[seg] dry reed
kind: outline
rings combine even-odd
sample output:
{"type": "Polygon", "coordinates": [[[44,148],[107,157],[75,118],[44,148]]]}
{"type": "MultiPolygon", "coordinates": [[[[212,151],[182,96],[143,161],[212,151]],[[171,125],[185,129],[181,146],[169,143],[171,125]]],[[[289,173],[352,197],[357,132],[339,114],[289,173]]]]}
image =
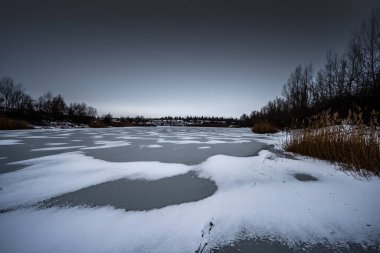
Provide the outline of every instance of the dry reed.
{"type": "Polygon", "coordinates": [[[11,119],[7,117],[0,117],[0,130],[9,130],[24,129],[28,129],[32,128],[26,121],[22,120],[15,119],[11,119]]]}
{"type": "Polygon", "coordinates": [[[278,129],[269,123],[267,122],[260,122],[253,125],[252,131],[255,133],[263,134],[264,133],[274,133],[278,132],[278,129]]]}
{"type": "Polygon", "coordinates": [[[284,145],[285,150],[303,155],[317,158],[327,160],[336,164],[342,169],[364,176],[375,175],[380,176],[380,143],[378,129],[377,116],[377,112],[372,112],[372,118],[368,126],[363,123],[361,112],[353,113],[350,111],[348,117],[344,120],[340,120],[337,113],[332,114],[328,111],[310,119],[308,126],[303,129],[291,131],[284,145]]]}

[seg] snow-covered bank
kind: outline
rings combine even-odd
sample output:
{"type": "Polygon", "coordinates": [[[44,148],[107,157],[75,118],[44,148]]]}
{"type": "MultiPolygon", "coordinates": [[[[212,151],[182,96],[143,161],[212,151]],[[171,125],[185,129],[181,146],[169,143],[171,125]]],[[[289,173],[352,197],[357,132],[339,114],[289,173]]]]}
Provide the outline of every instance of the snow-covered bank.
{"type": "MultiPolygon", "coordinates": [[[[364,181],[337,170],[331,165],[322,161],[308,159],[294,160],[279,157],[268,151],[261,151],[257,157],[236,157],[217,155],[198,165],[169,164],[154,162],[125,162],[121,163],[107,162],[90,157],[78,152],[66,153],[18,162],[26,166],[25,169],[0,175],[0,203],[1,209],[32,204],[42,200],[91,185],[120,178],[138,178],[153,180],[194,171],[200,176],[214,180],[219,190],[213,195],[200,201],[165,207],[148,211],[128,212],[110,207],[96,208],[53,208],[41,209],[30,207],[0,214],[0,248],[3,252],[193,252],[198,248],[200,243],[208,242],[206,249],[218,245],[224,245],[240,238],[269,238],[293,244],[299,241],[312,244],[321,243],[329,243],[333,245],[345,245],[352,243],[378,246],[380,242],[380,204],[378,200],[380,192],[380,179],[375,177],[364,181]],[[294,176],[300,172],[317,178],[317,181],[300,181],[294,176]],[[207,230],[211,221],[214,225],[207,238],[201,238],[202,230],[207,230]]],[[[277,145],[283,136],[260,136],[256,138],[277,145]]]]}

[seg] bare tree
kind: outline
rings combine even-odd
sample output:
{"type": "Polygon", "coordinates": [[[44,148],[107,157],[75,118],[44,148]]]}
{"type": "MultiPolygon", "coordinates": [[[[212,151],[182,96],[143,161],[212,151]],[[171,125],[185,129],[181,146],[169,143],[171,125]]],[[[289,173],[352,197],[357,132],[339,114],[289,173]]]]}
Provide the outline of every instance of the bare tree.
{"type": "Polygon", "coordinates": [[[14,80],[8,77],[3,77],[0,82],[0,101],[3,108],[7,111],[10,109],[12,101],[14,94],[15,87],[14,80]]]}

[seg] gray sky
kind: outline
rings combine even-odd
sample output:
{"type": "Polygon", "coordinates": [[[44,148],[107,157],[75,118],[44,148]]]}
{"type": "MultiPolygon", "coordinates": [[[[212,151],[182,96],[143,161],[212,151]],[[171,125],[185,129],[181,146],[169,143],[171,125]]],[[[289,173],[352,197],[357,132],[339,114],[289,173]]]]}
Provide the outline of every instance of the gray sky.
{"type": "Polygon", "coordinates": [[[27,93],[36,98],[48,90],[56,94],[62,94],[68,102],[84,102],[97,108],[100,114],[110,112],[115,115],[174,116],[199,115],[236,117],[261,108],[269,100],[281,94],[281,90],[291,71],[299,64],[313,63],[316,70],[322,65],[328,50],[342,52],[351,34],[370,15],[371,10],[378,9],[380,1],[376,0],[269,1],[217,0],[169,0],[158,1],[152,0],[126,1],[96,0],[89,1],[73,0],[60,1],[36,0],[0,0],[0,76],[8,75],[24,84],[27,93]]]}

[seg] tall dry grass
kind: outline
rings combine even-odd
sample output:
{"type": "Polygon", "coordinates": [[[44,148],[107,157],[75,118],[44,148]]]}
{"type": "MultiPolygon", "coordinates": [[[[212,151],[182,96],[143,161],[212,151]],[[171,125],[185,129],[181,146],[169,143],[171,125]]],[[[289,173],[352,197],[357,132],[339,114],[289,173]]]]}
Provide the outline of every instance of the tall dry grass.
{"type": "Polygon", "coordinates": [[[252,131],[255,133],[263,134],[264,133],[277,133],[278,131],[278,129],[269,123],[267,122],[260,122],[253,125],[252,131]]]}
{"type": "Polygon", "coordinates": [[[15,119],[11,119],[7,117],[0,117],[0,130],[9,130],[24,129],[28,129],[32,128],[26,121],[22,120],[15,119]]]}
{"type": "Polygon", "coordinates": [[[346,119],[340,119],[337,113],[332,114],[328,111],[311,118],[307,126],[303,129],[290,131],[284,144],[284,149],[287,151],[330,161],[339,165],[340,168],[356,173],[362,176],[376,175],[380,177],[380,146],[379,131],[376,112],[372,112],[372,118],[368,126],[363,123],[361,112],[353,113],[350,111],[346,119]]]}

